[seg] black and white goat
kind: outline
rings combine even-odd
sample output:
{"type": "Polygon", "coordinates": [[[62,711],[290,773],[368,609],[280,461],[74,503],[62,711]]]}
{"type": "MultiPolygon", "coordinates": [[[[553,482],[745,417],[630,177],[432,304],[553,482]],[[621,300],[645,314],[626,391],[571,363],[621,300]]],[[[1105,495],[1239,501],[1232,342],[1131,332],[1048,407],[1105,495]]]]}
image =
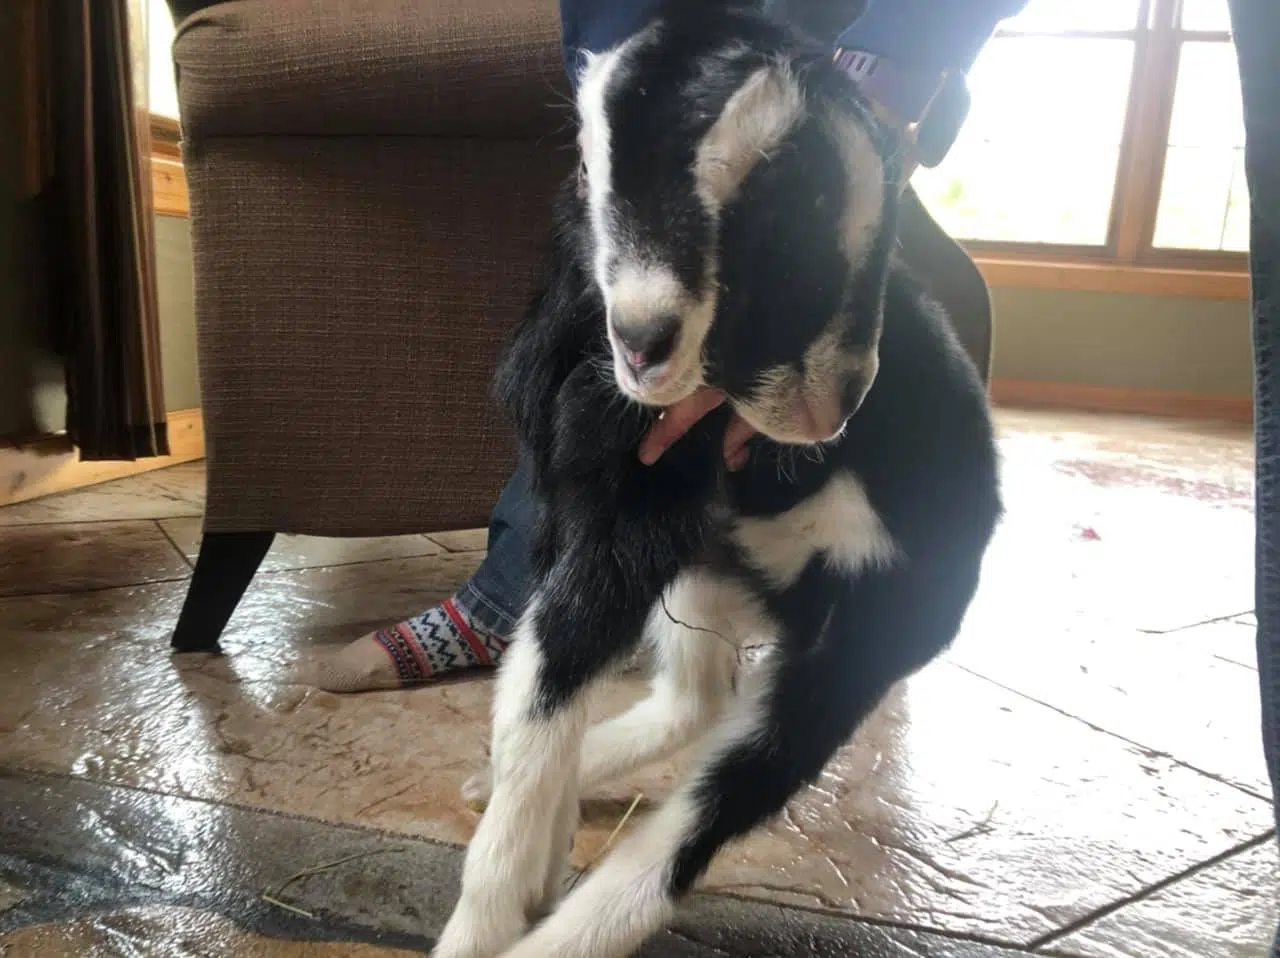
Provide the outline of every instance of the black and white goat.
{"type": "Polygon", "coordinates": [[[654,25],[587,64],[578,95],[582,169],[561,195],[546,280],[502,361],[497,391],[516,422],[539,505],[530,596],[497,682],[490,775],[468,786],[489,804],[467,853],[460,900],[436,947],[436,958],[621,958],[662,927],[720,847],[773,815],[820,770],[894,684],[934,658],[953,638],[976,588],[981,560],[1000,513],[996,452],[984,389],[938,306],[925,297],[895,259],[896,148],[844,75],[787,31],[749,12],[675,0],[654,25]],[[697,741],[700,758],[687,780],[563,899],[580,792],[697,741]],[[637,461],[638,442],[663,408],[707,383],[724,389],[737,413],[759,432],[746,468],[728,472],[721,455],[729,408],[708,416],[650,468],[637,461]],[[651,695],[617,718],[587,729],[586,696],[590,686],[644,642],[652,643],[656,668],[651,695]],[[762,663],[737,676],[735,645],[763,639],[774,645],[762,663]]]}

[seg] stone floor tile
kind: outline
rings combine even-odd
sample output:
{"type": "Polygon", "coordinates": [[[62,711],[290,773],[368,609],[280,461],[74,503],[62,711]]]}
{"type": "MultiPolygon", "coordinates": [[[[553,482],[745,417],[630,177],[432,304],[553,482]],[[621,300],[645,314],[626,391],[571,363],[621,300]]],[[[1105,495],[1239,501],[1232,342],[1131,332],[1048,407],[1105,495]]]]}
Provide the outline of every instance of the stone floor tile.
{"type": "Polygon", "coordinates": [[[1266,958],[1280,918],[1280,859],[1273,839],[1206,869],[1123,908],[1055,943],[1053,950],[1083,958],[1266,958]]]}
{"type": "Polygon", "coordinates": [[[153,521],[125,521],[0,527],[0,597],[20,595],[77,592],[186,578],[190,573],[190,568],[153,521]]]}

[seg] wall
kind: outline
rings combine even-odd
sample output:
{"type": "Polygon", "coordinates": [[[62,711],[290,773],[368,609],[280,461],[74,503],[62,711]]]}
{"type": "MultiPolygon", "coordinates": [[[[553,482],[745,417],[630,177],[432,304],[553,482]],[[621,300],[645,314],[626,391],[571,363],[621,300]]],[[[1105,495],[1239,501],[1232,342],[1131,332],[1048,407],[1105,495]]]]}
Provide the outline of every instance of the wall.
{"type": "Polygon", "coordinates": [[[193,290],[192,255],[189,220],[181,217],[156,216],[157,279],[161,335],[161,356],[166,408],[170,412],[200,406],[197,374],[193,290]]]}
{"type": "Polygon", "coordinates": [[[1244,300],[1226,301],[1130,294],[1005,288],[993,290],[995,321],[994,378],[1075,383],[1101,386],[1167,390],[1225,397],[1250,397],[1252,389],[1252,355],[1249,305],[1244,300]]]}
{"type": "MultiPolygon", "coordinates": [[[[995,378],[1186,392],[1218,397],[1249,397],[1252,383],[1249,305],[1244,301],[1225,301],[1132,294],[999,288],[992,291],[996,320],[994,371],[995,378]]],[[[192,266],[189,221],[182,217],[157,216],[158,274],[166,403],[170,411],[199,406],[192,285],[192,266]]]]}

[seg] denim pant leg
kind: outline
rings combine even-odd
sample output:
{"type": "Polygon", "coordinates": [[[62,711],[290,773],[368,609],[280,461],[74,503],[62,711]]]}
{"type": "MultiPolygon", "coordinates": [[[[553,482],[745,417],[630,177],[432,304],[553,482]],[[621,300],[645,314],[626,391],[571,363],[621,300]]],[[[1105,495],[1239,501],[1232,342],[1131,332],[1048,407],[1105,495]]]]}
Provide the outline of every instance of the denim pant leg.
{"type": "Polygon", "coordinates": [[[486,557],[473,575],[455,596],[455,601],[473,623],[499,636],[510,637],[522,610],[527,589],[528,560],[536,508],[530,488],[530,466],[522,455],[515,471],[500,495],[490,519],[486,557]]]}
{"type": "MultiPolygon", "coordinates": [[[[1257,644],[1262,712],[1262,735],[1273,791],[1280,795],[1280,64],[1275,55],[1280,46],[1280,5],[1274,0],[1231,0],[1230,5],[1241,75],[1246,131],[1246,169],[1251,201],[1251,255],[1255,376],[1256,488],[1256,584],[1257,644]]],[[[1271,953],[1280,958],[1280,930],[1271,953]]]]}

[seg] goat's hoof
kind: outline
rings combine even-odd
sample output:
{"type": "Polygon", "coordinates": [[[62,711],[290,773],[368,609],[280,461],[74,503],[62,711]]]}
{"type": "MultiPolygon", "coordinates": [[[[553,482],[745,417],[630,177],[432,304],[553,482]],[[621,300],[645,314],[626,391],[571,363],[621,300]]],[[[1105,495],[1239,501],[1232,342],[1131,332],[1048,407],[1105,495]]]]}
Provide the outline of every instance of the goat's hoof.
{"type": "Polygon", "coordinates": [[[492,779],[491,772],[487,769],[474,775],[465,782],[461,791],[462,797],[467,807],[478,813],[483,813],[492,794],[492,779]]]}

